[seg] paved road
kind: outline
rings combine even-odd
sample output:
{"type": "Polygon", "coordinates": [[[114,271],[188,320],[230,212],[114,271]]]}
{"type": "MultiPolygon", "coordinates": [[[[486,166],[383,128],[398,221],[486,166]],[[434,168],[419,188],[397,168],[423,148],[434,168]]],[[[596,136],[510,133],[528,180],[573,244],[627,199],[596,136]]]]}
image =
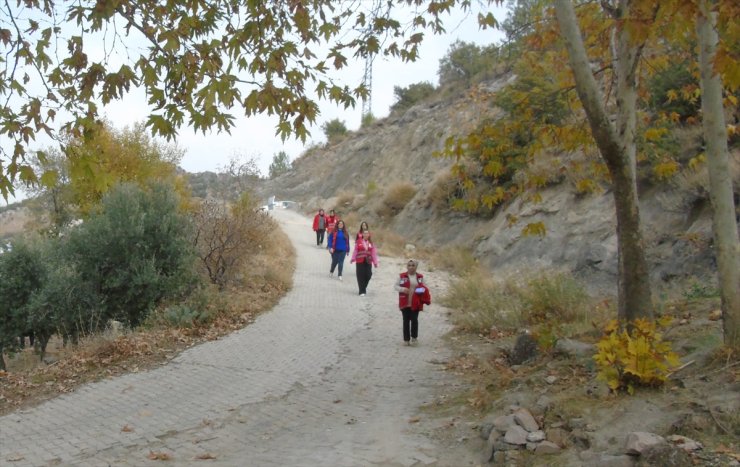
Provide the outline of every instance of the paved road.
{"type": "MultiPolygon", "coordinates": [[[[430,402],[450,379],[438,363],[449,357],[440,337],[450,329],[438,304],[420,317],[420,345],[415,347],[402,346],[401,321],[392,287],[403,263],[382,256],[366,297],[358,297],[353,265],[347,261],[344,282],[328,277],[329,254],[316,246],[308,219],[292,211],[278,210],[273,213],[294,243],[298,258],[293,289],[272,309],[249,326],[222,339],[193,347],[159,369],[117,377],[89,385],[36,407],[0,417],[0,466],[72,465],[77,466],[207,465],[252,466],[392,466],[447,465],[442,448],[429,439],[415,420],[421,404],[430,402]],[[172,457],[169,462],[148,459],[159,452],[172,457]]],[[[430,274],[430,287],[434,293],[434,274],[430,274]]]]}

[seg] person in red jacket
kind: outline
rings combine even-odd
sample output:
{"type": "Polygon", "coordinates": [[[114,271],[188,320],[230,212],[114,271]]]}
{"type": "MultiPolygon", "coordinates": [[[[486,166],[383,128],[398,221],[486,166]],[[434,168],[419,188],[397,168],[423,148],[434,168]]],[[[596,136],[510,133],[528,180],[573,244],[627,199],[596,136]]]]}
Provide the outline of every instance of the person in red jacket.
{"type": "MultiPolygon", "coordinates": [[[[327,236],[330,236],[332,234],[339,219],[334,210],[332,209],[327,217],[326,232],[327,236]]],[[[327,242],[327,249],[329,249],[328,240],[327,242]]]]}
{"type": "Polygon", "coordinates": [[[318,213],[315,216],[313,222],[313,229],[316,233],[316,243],[319,248],[323,243],[325,234],[328,224],[328,217],[325,213],[323,209],[319,209],[318,213]]]}
{"type": "Polygon", "coordinates": [[[372,276],[372,272],[373,266],[378,268],[378,261],[377,252],[367,223],[363,221],[357,234],[354,249],[352,254],[351,263],[356,263],[356,274],[359,291],[359,296],[365,296],[367,291],[367,287],[372,276]]]}
{"type": "Polygon", "coordinates": [[[407,271],[400,274],[400,278],[395,288],[399,295],[399,309],[401,310],[403,319],[403,339],[406,345],[416,345],[418,336],[418,313],[423,310],[423,305],[431,305],[431,294],[423,279],[423,275],[417,272],[418,262],[410,258],[407,262],[407,271]]]}

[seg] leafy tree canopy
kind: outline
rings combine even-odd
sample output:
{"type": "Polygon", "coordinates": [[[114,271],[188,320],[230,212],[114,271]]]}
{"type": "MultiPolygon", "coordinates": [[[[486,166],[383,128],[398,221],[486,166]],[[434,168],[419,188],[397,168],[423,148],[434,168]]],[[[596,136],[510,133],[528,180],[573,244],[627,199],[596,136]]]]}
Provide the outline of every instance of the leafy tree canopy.
{"type": "MultiPolygon", "coordinates": [[[[6,198],[13,190],[13,182],[35,183],[36,175],[24,159],[29,145],[40,133],[55,137],[60,130],[81,137],[97,124],[98,106],[120,99],[137,86],[145,92],[150,111],[145,125],[156,135],[174,139],[180,126],[189,125],[199,132],[212,128],[227,132],[239,117],[265,113],[278,116],[276,133],[283,138],[293,135],[305,140],[308,125],[315,121],[318,111],[317,100],[328,100],[348,107],[368,94],[363,84],[352,88],[332,80],[330,70],[340,70],[348,64],[348,57],[380,53],[413,62],[425,32],[442,33],[444,16],[457,5],[470,9],[470,0],[402,0],[338,3],[332,0],[231,2],[198,0],[173,2],[147,0],[83,1],[71,3],[33,1],[4,3],[0,17],[0,139],[0,192],[6,198]],[[410,21],[403,22],[394,16],[402,6],[412,11],[410,21]]],[[[481,15],[478,22],[494,25],[493,15],[481,15]]]]}

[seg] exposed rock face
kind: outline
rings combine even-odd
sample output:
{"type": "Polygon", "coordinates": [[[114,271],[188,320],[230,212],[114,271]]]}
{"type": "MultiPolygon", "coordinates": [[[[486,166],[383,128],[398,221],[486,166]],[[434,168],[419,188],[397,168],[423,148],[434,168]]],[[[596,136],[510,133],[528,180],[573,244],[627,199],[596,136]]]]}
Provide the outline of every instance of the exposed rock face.
{"type": "MultiPolygon", "coordinates": [[[[419,104],[400,115],[393,114],[353,133],[339,143],[323,148],[314,148],[295,161],[293,170],[264,184],[259,193],[263,196],[271,195],[302,202],[303,209],[336,208],[345,215],[350,211],[388,227],[413,242],[432,245],[460,244],[472,247],[475,256],[497,274],[510,275],[517,271],[544,268],[563,268],[585,278],[592,289],[613,293],[616,289],[617,251],[615,215],[611,191],[592,195],[577,195],[569,181],[541,190],[542,202],[534,204],[518,198],[501,207],[492,219],[475,218],[462,213],[436,209],[429,198],[438,177],[448,172],[454,161],[432,156],[443,147],[446,137],[463,134],[476,123],[474,106],[461,99],[419,104]],[[379,209],[379,202],[393,182],[408,182],[416,188],[416,195],[396,216],[379,209]],[[546,237],[522,236],[522,226],[532,222],[543,222],[547,230],[546,237]],[[337,196],[343,193],[363,202],[338,207],[337,196]],[[511,215],[519,219],[519,224],[511,227],[508,220],[511,215]]],[[[665,184],[642,190],[640,207],[652,278],[657,281],[668,281],[677,277],[714,277],[710,208],[706,199],[665,184]]],[[[494,88],[502,87],[511,76],[488,84],[494,88]]],[[[733,169],[736,178],[740,178],[740,169],[733,169]]]]}

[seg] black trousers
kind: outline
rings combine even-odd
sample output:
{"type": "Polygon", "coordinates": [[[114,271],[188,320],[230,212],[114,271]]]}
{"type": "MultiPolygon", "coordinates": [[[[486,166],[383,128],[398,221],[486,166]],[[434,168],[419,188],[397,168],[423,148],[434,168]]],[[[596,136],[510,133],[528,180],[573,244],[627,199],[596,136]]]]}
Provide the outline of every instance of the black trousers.
{"type": "Polygon", "coordinates": [[[419,312],[414,311],[409,307],[401,309],[403,320],[403,337],[404,341],[408,342],[412,338],[416,339],[418,336],[418,316],[419,312]]]}
{"type": "Polygon", "coordinates": [[[325,230],[326,229],[317,229],[316,232],[316,239],[317,245],[322,245],[324,240],[325,230]]]}
{"type": "Polygon", "coordinates": [[[365,294],[367,291],[367,287],[372,276],[372,263],[366,261],[362,263],[356,263],[356,274],[359,291],[359,294],[365,294]]]}

